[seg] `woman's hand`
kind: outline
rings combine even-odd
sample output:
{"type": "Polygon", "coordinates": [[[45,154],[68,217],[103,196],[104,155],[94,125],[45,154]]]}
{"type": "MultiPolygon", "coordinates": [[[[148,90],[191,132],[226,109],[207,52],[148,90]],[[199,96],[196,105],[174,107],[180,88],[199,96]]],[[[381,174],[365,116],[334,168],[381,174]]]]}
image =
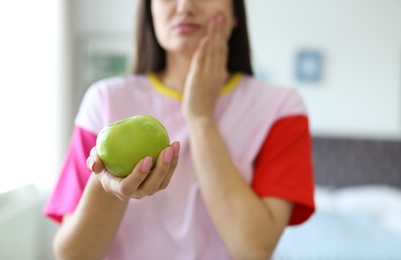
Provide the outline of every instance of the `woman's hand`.
{"type": "Polygon", "coordinates": [[[201,39],[198,46],[193,55],[189,71],[185,83],[183,103],[183,112],[186,117],[204,117],[213,118],[214,114],[214,106],[223,86],[229,75],[227,71],[227,57],[228,49],[226,36],[224,25],[224,19],[222,14],[218,14],[209,23],[206,35],[201,39]]]}
{"type": "Polygon", "coordinates": [[[131,174],[124,178],[117,177],[110,172],[104,167],[103,163],[97,154],[96,146],[92,148],[90,155],[87,160],[87,166],[97,177],[101,183],[105,191],[112,193],[122,200],[125,201],[131,198],[139,199],[148,196],[152,195],[157,192],[166,188],[170,181],[178,163],[180,146],[180,142],[174,142],[159,154],[155,167],[151,171],[152,157],[146,157],[143,159],[136,165],[131,174]]]}

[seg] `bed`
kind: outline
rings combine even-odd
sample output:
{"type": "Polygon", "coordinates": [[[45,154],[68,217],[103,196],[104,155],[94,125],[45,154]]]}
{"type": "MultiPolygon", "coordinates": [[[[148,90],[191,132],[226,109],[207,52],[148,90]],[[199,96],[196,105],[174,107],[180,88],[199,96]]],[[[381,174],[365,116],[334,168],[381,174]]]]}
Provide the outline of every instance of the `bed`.
{"type": "Polygon", "coordinates": [[[315,190],[316,212],[308,221],[301,225],[287,228],[281,238],[274,254],[274,259],[286,259],[325,260],[338,259],[361,260],[365,259],[380,260],[401,260],[401,143],[397,141],[366,140],[313,138],[313,146],[316,188],[315,190]]]}

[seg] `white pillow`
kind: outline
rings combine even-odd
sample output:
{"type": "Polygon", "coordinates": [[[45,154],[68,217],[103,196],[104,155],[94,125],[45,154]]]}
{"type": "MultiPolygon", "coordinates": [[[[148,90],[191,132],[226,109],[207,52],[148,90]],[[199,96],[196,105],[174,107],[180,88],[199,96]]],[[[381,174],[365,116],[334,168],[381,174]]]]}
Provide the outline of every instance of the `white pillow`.
{"type": "Polygon", "coordinates": [[[363,186],[358,186],[343,188],[336,190],[333,195],[336,209],[343,212],[356,211],[368,214],[380,220],[387,219],[389,214],[397,214],[401,212],[401,190],[391,186],[383,185],[365,185],[363,186]]]}
{"type": "Polygon", "coordinates": [[[341,207],[342,206],[347,207],[354,206],[360,208],[368,207],[366,209],[371,209],[372,207],[387,208],[396,208],[401,207],[401,190],[394,187],[383,185],[366,185],[362,186],[357,186],[337,189],[333,193],[334,200],[336,201],[337,206],[341,207]]]}
{"type": "Polygon", "coordinates": [[[334,189],[330,187],[315,185],[314,197],[316,209],[316,210],[321,211],[327,211],[331,212],[336,211],[336,204],[334,194],[334,189]]]}

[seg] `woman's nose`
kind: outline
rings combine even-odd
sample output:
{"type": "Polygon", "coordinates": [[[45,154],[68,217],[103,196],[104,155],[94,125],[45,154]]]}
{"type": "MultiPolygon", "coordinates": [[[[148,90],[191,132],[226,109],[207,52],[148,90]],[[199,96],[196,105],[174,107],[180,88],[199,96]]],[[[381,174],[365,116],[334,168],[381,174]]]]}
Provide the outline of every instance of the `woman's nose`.
{"type": "Polygon", "coordinates": [[[196,3],[194,3],[198,0],[177,0],[177,5],[176,10],[177,8],[177,13],[191,14],[194,12],[196,3]]]}

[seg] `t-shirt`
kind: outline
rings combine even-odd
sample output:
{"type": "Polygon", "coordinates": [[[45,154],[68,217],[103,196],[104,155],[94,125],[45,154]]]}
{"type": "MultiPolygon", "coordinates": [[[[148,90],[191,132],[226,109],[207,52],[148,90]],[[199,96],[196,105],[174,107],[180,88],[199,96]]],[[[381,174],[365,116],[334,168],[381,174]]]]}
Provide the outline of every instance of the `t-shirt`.
{"type": "MultiPolygon", "coordinates": [[[[182,94],[169,89],[160,82],[153,73],[145,75],[134,75],[106,79],[94,83],[86,92],[75,120],[74,129],[65,161],[55,188],[44,209],[44,214],[55,221],[60,222],[64,214],[73,213],[79,201],[91,172],[86,168],[86,160],[100,130],[107,125],[118,120],[140,114],[150,115],[158,119],[166,128],[172,141],[180,141],[181,146],[179,163],[167,189],[139,200],[131,199],[119,228],[108,253],[109,259],[127,260],[138,259],[186,259],[230,259],[228,254],[208,214],[201,196],[190,153],[188,130],[181,108],[182,94]]],[[[215,115],[219,129],[234,163],[244,179],[260,198],[270,196],[292,201],[294,206],[289,225],[300,224],[307,220],[315,210],[313,195],[313,172],[311,150],[311,141],[306,110],[301,98],[295,89],[270,84],[246,74],[236,73],[223,88],[215,108],[215,115]]]]}

